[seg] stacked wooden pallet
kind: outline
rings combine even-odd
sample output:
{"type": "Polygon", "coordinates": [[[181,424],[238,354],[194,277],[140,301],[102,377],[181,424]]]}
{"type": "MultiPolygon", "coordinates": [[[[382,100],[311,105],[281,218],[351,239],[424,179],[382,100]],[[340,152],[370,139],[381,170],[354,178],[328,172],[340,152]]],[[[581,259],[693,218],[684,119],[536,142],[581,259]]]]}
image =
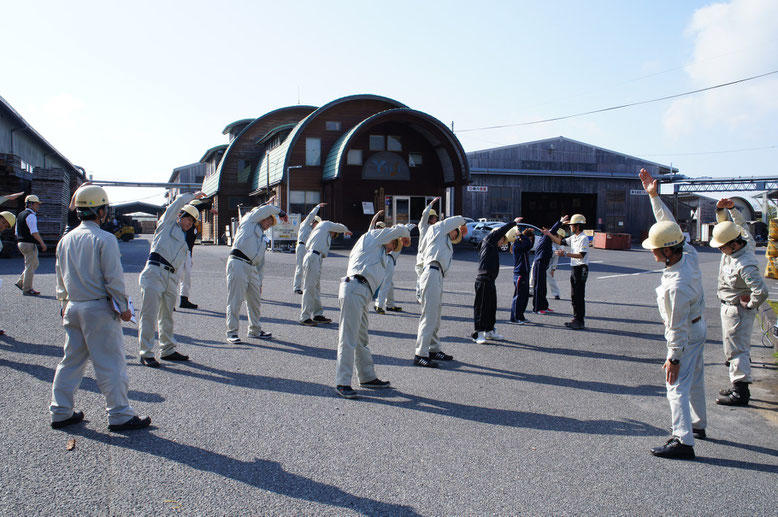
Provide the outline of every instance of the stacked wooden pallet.
{"type": "Polygon", "coordinates": [[[768,241],[766,253],[767,263],[765,273],[765,277],[778,279],[778,219],[770,219],[768,241]]]}

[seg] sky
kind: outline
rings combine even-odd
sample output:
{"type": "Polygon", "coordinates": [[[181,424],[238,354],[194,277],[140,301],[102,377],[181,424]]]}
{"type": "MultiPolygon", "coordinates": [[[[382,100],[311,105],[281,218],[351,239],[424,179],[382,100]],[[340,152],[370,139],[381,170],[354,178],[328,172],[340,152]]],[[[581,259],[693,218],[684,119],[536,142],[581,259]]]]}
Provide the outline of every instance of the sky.
{"type": "MultiPolygon", "coordinates": [[[[566,1],[345,1],[137,1],[132,3],[42,0],[33,2],[5,2],[2,7],[0,94],[63,155],[97,179],[167,181],[174,168],[198,161],[208,148],[229,142],[221,130],[232,122],[298,103],[319,106],[343,96],[368,93],[389,97],[433,116],[454,129],[466,152],[561,136],[676,167],[689,177],[778,176],[778,74],[679,98],[547,123],[525,123],[660,98],[778,71],[778,0],[693,1],[566,1]]],[[[109,189],[112,203],[137,199],[162,202],[160,189],[109,189]]]]}

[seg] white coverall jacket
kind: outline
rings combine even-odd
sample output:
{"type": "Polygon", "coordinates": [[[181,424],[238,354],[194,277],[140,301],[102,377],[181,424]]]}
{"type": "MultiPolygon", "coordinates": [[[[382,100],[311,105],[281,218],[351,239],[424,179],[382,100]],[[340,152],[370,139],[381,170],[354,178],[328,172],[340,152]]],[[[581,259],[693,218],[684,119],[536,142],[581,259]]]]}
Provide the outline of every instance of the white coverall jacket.
{"type": "MultiPolygon", "coordinates": [[[[743,217],[738,209],[728,210],[733,222],[741,228],[741,235],[746,242],[746,246],[730,255],[722,253],[719,272],[717,296],[721,302],[720,312],[722,328],[722,339],[724,352],[729,364],[730,382],[752,382],[750,359],[751,336],[755,317],[758,307],[767,299],[769,294],[767,286],[760,272],[755,254],[755,242],[747,228],[743,217]],[[740,304],[740,295],[749,295],[750,299],[746,308],[740,304]]],[[[717,209],[717,222],[727,221],[727,215],[725,209],[717,209]]]]}
{"type": "Polygon", "coordinates": [[[227,260],[226,272],[228,296],[226,311],[226,334],[228,338],[237,336],[239,329],[239,315],[242,303],[246,300],[249,324],[248,335],[257,337],[261,331],[260,319],[262,279],[262,271],[264,264],[267,245],[269,241],[259,223],[266,217],[278,215],[281,211],[279,207],[271,205],[265,205],[255,208],[248,214],[244,216],[238,228],[232,250],[237,250],[249,259],[247,261],[231,254],[227,260]]]}
{"type": "Polygon", "coordinates": [[[417,278],[416,285],[416,297],[418,302],[421,303],[421,298],[420,281],[423,270],[421,264],[423,261],[423,253],[422,244],[423,238],[430,226],[429,222],[429,214],[432,209],[432,205],[428,205],[423,211],[418,225],[419,235],[415,269],[417,278]]]}
{"type": "Polygon", "coordinates": [[[56,296],[64,308],[63,323],[66,334],[63,359],[58,364],[53,381],[50,411],[53,423],[71,418],[74,411],[74,395],[81,383],[87,362],[91,358],[99,388],[105,398],[109,424],[123,424],[136,415],[128,400],[128,380],[121,322],[111,304],[112,299],[122,312],[128,310],[128,297],[125,292],[119,247],[115,236],[100,229],[96,221],[84,221],[60,240],[56,253],[56,296]]]}
{"type": "Polygon", "coordinates": [[[303,262],[306,252],[306,242],[313,230],[312,224],[320,208],[317,204],[300,224],[297,239],[297,244],[295,250],[296,266],[293,281],[293,290],[301,290],[303,262]]]}
{"type": "Polygon", "coordinates": [[[429,227],[421,240],[420,246],[423,250],[421,261],[417,261],[417,269],[421,267],[422,273],[420,279],[421,305],[421,312],[418,329],[415,355],[422,357],[429,357],[430,352],[434,353],[441,350],[441,345],[437,334],[440,326],[443,285],[443,278],[450,267],[453,255],[453,246],[449,236],[450,232],[465,224],[463,216],[452,216],[429,227]]]}
{"type": "Polygon", "coordinates": [[[322,260],[326,257],[329,252],[331,241],[330,232],[343,233],[349,231],[345,225],[329,221],[321,221],[313,230],[306,243],[306,253],[303,263],[303,293],[301,307],[300,321],[304,321],[324,314],[320,298],[320,281],[322,260]]]}
{"type": "MultiPolygon", "coordinates": [[[[659,311],[665,325],[665,336],[667,344],[666,360],[680,360],[680,367],[678,378],[674,384],[665,383],[672,416],[672,433],[685,445],[694,446],[693,429],[704,429],[706,425],[706,414],[704,388],[704,366],[703,351],[707,330],[704,314],[704,295],[697,251],[690,244],[684,243],[682,260],[664,269],[660,285],[656,290],[659,311]]],[[[675,221],[671,213],[658,196],[650,198],[656,221],[675,221]]]]}
{"type": "Polygon", "coordinates": [[[155,330],[159,329],[159,339],[162,357],[173,354],[177,345],[173,336],[173,322],[172,315],[178,293],[179,271],[187,257],[188,249],[184,232],[178,223],[178,216],[184,205],[196,198],[190,192],[179,195],[169,206],[159,221],[151,244],[150,253],[157,253],[171,264],[173,271],[147,262],[139,278],[142,300],[139,322],[140,357],[154,357],[153,347],[155,330]]]}
{"type": "Polygon", "coordinates": [[[360,383],[369,382],[376,379],[372,357],[368,347],[368,308],[374,293],[383,280],[386,263],[391,260],[387,255],[384,245],[398,238],[410,236],[408,229],[399,225],[389,228],[370,230],[358,239],[350,254],[346,277],[342,279],[339,291],[339,305],[341,310],[339,318],[339,337],[336,370],[336,385],[350,385],[356,360],[357,373],[360,383]]]}

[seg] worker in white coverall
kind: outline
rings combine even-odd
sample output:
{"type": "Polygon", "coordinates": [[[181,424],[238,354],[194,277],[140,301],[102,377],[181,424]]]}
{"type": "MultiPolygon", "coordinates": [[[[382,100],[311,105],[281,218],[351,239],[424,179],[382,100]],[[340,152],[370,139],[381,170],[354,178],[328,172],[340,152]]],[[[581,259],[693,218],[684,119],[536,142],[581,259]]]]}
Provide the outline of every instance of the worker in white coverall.
{"type": "Polygon", "coordinates": [[[85,417],[83,412],[74,410],[74,396],[81,383],[88,360],[92,361],[99,390],[104,395],[110,430],[129,430],[147,427],[152,422],[149,417],[138,418],[128,401],[128,380],[121,322],[131,320],[132,314],[125,288],[119,248],[115,235],[99,229],[108,211],[108,196],[102,187],[90,185],[76,191],[76,207],[81,223],[61,239],[56,249],[56,296],[62,306],[62,320],[66,335],[63,357],[56,369],[53,382],[50,408],[51,426],[57,429],[80,422],[85,417]]]}
{"type": "Polygon", "coordinates": [[[172,316],[178,292],[179,272],[188,256],[188,248],[185,234],[196,222],[199,217],[199,212],[195,207],[186,205],[194,199],[200,199],[206,196],[203,192],[180,194],[169,206],[158,222],[151,244],[149,257],[139,279],[142,302],[139,321],[139,348],[140,362],[146,366],[156,368],[160,366],[154,355],[154,344],[155,332],[159,329],[160,359],[172,361],[187,361],[189,357],[176,351],[177,344],[173,335],[173,321],[172,316]]]}
{"type": "Polygon", "coordinates": [[[410,232],[403,224],[390,228],[373,229],[361,236],[350,253],[346,276],[342,279],[339,290],[339,305],[341,310],[339,320],[339,337],[336,370],[336,391],[345,398],[357,398],[357,392],[350,387],[355,365],[360,387],[378,389],[390,387],[389,381],[378,380],[368,345],[368,308],[374,293],[384,277],[386,265],[390,260],[386,253],[401,250],[404,244],[410,244],[410,232]]]}
{"type": "Polygon", "coordinates": [[[306,242],[316,225],[323,220],[317,215],[320,208],[326,206],[326,203],[318,203],[311,211],[301,223],[298,232],[296,250],[295,248],[296,262],[296,266],[293,281],[293,289],[296,294],[302,294],[302,281],[303,261],[306,254],[306,242]]]}
{"type": "Polygon", "coordinates": [[[714,228],[709,246],[718,248],[722,253],[719,272],[717,296],[721,303],[720,312],[724,353],[729,366],[729,374],[731,386],[720,391],[715,403],[730,406],[747,406],[750,399],[749,385],[752,381],[750,358],[751,336],[757,309],[768,297],[768,288],[760,272],[755,253],[755,241],[746,226],[744,218],[731,199],[723,198],[717,202],[717,223],[714,228]],[[727,211],[732,220],[728,220],[727,211]]]}
{"type": "MultiPolygon", "coordinates": [[[[0,233],[15,226],[16,218],[14,214],[8,211],[0,212],[0,233]]],[[[17,198],[23,195],[23,191],[18,193],[5,195],[0,195],[0,205],[6,202],[17,198]]],[[[0,252],[3,249],[2,240],[0,240],[0,252]]],[[[0,328],[0,336],[6,333],[0,328]]]]}
{"type": "Polygon", "coordinates": [[[434,204],[440,201],[441,197],[436,197],[426,206],[421,215],[418,226],[419,234],[418,247],[417,252],[415,269],[416,273],[416,298],[418,303],[421,303],[421,294],[420,281],[423,270],[421,265],[423,258],[423,251],[422,246],[423,238],[428,228],[432,225],[438,222],[439,218],[438,213],[432,208],[434,204]]]}
{"type": "MultiPolygon", "coordinates": [[[[379,314],[384,314],[388,311],[395,312],[401,312],[402,308],[395,305],[393,277],[397,259],[400,253],[399,249],[387,252],[386,272],[384,277],[379,286],[375,296],[375,311],[379,314]]],[[[386,227],[384,222],[377,220],[384,215],[384,210],[380,210],[373,218],[370,225],[369,230],[382,229],[386,227]]],[[[404,226],[410,231],[417,226],[413,224],[401,225],[404,226]]]]}
{"type": "Polygon", "coordinates": [[[332,320],[324,316],[320,296],[320,279],[322,262],[329,252],[332,240],[339,232],[350,236],[352,234],[345,225],[329,221],[323,221],[318,223],[306,242],[306,253],[303,263],[303,294],[301,304],[301,314],[299,323],[306,326],[314,326],[331,322],[332,320]]]}
{"type": "Polygon", "coordinates": [[[226,275],[227,287],[226,328],[227,342],[234,344],[242,343],[238,335],[240,323],[239,316],[242,303],[246,301],[249,325],[248,330],[248,338],[270,339],[272,334],[261,329],[260,321],[261,311],[262,273],[266,251],[269,240],[264,232],[277,223],[278,219],[288,221],[287,215],[278,207],[271,204],[254,208],[249,214],[244,215],[238,228],[226,266],[226,275]]]}
{"type": "Polygon", "coordinates": [[[443,352],[438,334],[440,325],[443,288],[443,279],[451,264],[453,256],[453,245],[459,242],[467,232],[464,218],[460,216],[453,216],[430,226],[425,233],[421,245],[424,251],[421,261],[416,264],[423,269],[420,282],[421,298],[421,312],[418,328],[414,361],[415,366],[436,368],[440,366],[435,360],[451,361],[453,357],[443,352]]]}
{"type": "Polygon", "coordinates": [[[704,317],[704,295],[697,251],[686,242],[681,229],[658,195],[658,184],[645,169],[641,169],[640,176],[644,189],[648,194],[657,223],[650,228],[648,238],[641,243],[644,248],[652,250],[656,261],[665,264],[660,286],[656,290],[659,311],[665,325],[665,336],[667,343],[666,359],[662,367],[665,371],[666,389],[672,417],[672,435],[665,445],[650,449],[655,456],[678,459],[694,459],[694,438],[705,439],[706,419],[703,352],[707,329],[704,317]]]}
{"type": "MultiPolygon", "coordinates": [[[[558,266],[559,260],[559,256],[556,252],[562,249],[562,246],[552,241],[552,257],[547,270],[547,276],[546,280],[549,293],[557,300],[560,300],[560,290],[555,276],[555,272],[558,266]]],[[[564,229],[560,228],[556,233],[561,239],[565,239],[566,233],[564,229]]]]}

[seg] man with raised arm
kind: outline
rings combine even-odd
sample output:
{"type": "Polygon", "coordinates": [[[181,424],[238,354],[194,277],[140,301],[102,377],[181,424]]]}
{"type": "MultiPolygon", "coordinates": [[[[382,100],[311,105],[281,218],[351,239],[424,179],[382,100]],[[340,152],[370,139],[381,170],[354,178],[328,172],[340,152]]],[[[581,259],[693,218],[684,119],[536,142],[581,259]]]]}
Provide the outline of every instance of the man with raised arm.
{"type": "Polygon", "coordinates": [[[241,219],[226,266],[227,289],[228,293],[226,312],[226,334],[228,342],[234,344],[242,343],[239,334],[240,321],[239,316],[242,303],[246,301],[249,325],[248,330],[248,338],[270,339],[272,334],[261,329],[260,320],[261,313],[262,271],[265,260],[265,254],[269,240],[264,232],[281,220],[288,221],[288,216],[278,207],[271,204],[266,204],[255,208],[241,219]]]}
{"type": "Polygon", "coordinates": [[[293,281],[293,289],[296,294],[302,294],[302,283],[303,261],[306,254],[306,242],[316,225],[322,221],[318,214],[319,210],[327,204],[322,202],[315,206],[301,223],[298,232],[296,250],[295,248],[296,262],[296,266],[293,281]]]}
{"type": "Polygon", "coordinates": [[[301,312],[299,323],[306,326],[315,326],[319,324],[331,323],[332,320],[324,316],[320,296],[320,279],[322,262],[329,252],[332,240],[339,232],[350,236],[352,234],[345,225],[329,221],[323,221],[317,224],[306,242],[306,254],[303,264],[303,294],[301,304],[301,312]]]}
{"type": "Polygon", "coordinates": [[[717,202],[717,222],[709,245],[719,249],[722,253],[719,272],[717,296],[721,303],[720,313],[724,354],[729,365],[729,374],[731,386],[720,391],[715,403],[730,406],[747,406],[750,399],[749,385],[752,381],[750,361],[750,350],[753,325],[758,308],[768,297],[768,288],[760,272],[755,254],[755,242],[746,225],[744,218],[731,199],[723,198],[717,202]]]}
{"type": "Polygon", "coordinates": [[[672,417],[672,435],[665,445],[650,449],[654,456],[677,459],[694,459],[694,438],[705,439],[706,415],[704,384],[704,368],[703,351],[707,330],[704,314],[704,295],[697,251],[686,242],[681,229],[658,195],[657,183],[645,169],[641,169],[640,176],[644,189],[648,194],[657,222],[650,228],[648,238],[641,243],[644,248],[652,250],[655,260],[665,265],[660,285],[656,290],[659,311],[665,325],[665,336],[667,343],[666,359],[662,367],[665,371],[666,389],[672,417]]]}
{"type": "Polygon", "coordinates": [[[420,279],[421,303],[421,313],[418,326],[415,355],[413,365],[434,368],[440,367],[436,360],[451,361],[453,357],[443,352],[438,334],[440,325],[443,288],[443,280],[451,265],[453,254],[453,244],[459,243],[468,231],[463,216],[453,216],[432,225],[425,232],[420,245],[423,252],[420,262],[417,262],[417,268],[421,267],[422,273],[420,279]]]}
{"type": "Polygon", "coordinates": [[[416,287],[416,298],[418,303],[421,303],[421,291],[420,282],[423,269],[420,264],[422,263],[423,257],[422,242],[428,228],[439,221],[439,214],[432,208],[434,204],[440,201],[441,197],[435,197],[425,208],[422,213],[418,223],[419,236],[415,270],[417,278],[416,287]]]}
{"type": "Polygon", "coordinates": [[[190,359],[176,350],[178,343],[174,340],[172,315],[178,294],[179,272],[187,257],[188,249],[186,241],[186,233],[196,222],[200,215],[196,208],[187,204],[193,200],[205,197],[203,192],[180,194],[168,207],[158,222],[146,264],[139,278],[142,302],[138,332],[141,364],[157,369],[161,364],[155,359],[154,348],[155,331],[159,330],[160,358],[169,361],[186,361],[190,359]]]}
{"type": "Polygon", "coordinates": [[[372,229],[360,237],[350,253],[346,277],[342,279],[339,291],[339,305],[341,310],[339,320],[339,337],[336,370],[336,392],[343,397],[351,399],[357,398],[357,392],[350,387],[355,365],[360,387],[376,389],[388,388],[391,383],[379,379],[375,372],[372,356],[368,347],[368,308],[373,299],[373,295],[385,276],[385,268],[390,259],[387,253],[400,251],[405,244],[410,244],[410,232],[404,225],[397,225],[391,228],[372,229]]]}

